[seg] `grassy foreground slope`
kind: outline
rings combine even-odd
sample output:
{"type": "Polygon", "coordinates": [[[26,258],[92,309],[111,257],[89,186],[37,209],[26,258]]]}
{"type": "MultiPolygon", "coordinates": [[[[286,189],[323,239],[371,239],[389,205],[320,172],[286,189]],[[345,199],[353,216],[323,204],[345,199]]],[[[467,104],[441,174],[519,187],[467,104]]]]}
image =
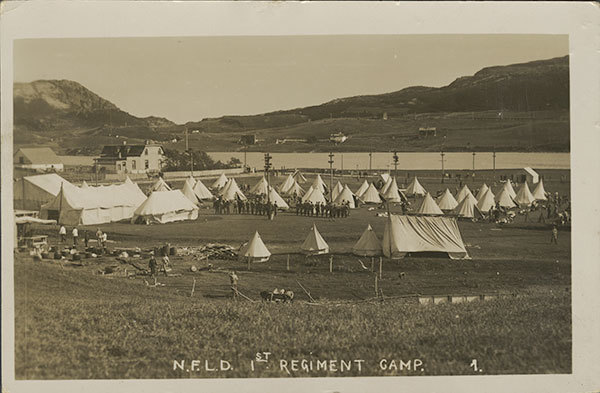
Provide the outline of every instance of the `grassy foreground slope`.
{"type": "Polygon", "coordinates": [[[339,303],[327,302],[317,305],[298,303],[291,305],[254,303],[181,296],[156,288],[149,288],[72,271],[45,264],[17,261],[15,266],[16,304],[16,378],[21,379],[245,377],[289,376],[280,366],[280,358],[291,364],[292,359],[323,360],[364,360],[361,372],[355,367],[342,373],[332,371],[290,372],[295,376],[408,375],[474,374],[470,362],[476,358],[483,374],[570,373],[571,369],[571,339],[570,294],[564,291],[483,302],[426,306],[400,300],[380,302],[339,303]],[[416,370],[383,370],[380,365],[381,359],[411,361],[420,360],[423,364],[416,370]],[[261,366],[252,371],[249,362],[259,350],[272,352],[269,368],[261,366]],[[173,370],[173,360],[190,362],[196,359],[203,365],[197,372],[173,370]],[[233,371],[206,371],[203,364],[207,360],[212,368],[221,360],[230,361],[233,371]]]}

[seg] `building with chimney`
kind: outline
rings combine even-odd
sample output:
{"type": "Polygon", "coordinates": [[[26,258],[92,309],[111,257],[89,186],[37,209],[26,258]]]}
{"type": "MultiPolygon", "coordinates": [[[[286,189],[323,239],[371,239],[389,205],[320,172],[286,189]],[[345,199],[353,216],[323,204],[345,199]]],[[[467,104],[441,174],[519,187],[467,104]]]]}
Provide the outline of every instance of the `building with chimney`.
{"type": "Polygon", "coordinates": [[[161,145],[147,142],[144,144],[128,144],[124,142],[120,145],[108,145],[104,146],[99,158],[96,159],[96,164],[101,172],[122,174],[133,173],[147,173],[158,172],[162,169],[165,159],[164,151],[161,145]]]}

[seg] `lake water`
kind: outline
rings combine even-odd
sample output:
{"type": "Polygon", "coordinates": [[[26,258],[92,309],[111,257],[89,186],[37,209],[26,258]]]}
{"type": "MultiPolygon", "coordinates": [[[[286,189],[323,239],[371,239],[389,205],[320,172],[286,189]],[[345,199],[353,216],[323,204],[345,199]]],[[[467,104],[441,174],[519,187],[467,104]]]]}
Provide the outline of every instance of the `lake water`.
{"type": "MultiPolygon", "coordinates": [[[[498,152],[495,160],[497,169],[516,169],[526,167],[531,167],[537,169],[570,169],[570,153],[532,153],[498,152]]],[[[328,153],[271,153],[271,162],[274,169],[287,168],[329,168],[328,159],[328,153]]],[[[441,169],[442,161],[441,153],[427,152],[412,152],[408,153],[398,153],[399,160],[398,165],[398,170],[432,170],[441,169]]],[[[370,153],[360,152],[346,152],[344,153],[334,153],[334,168],[348,170],[369,169],[370,153]]],[[[444,168],[450,170],[467,170],[473,168],[473,154],[466,152],[451,152],[444,155],[444,168]]],[[[392,153],[372,153],[371,168],[381,170],[394,168],[392,153]]],[[[493,169],[493,152],[477,152],[475,156],[475,169],[493,169]]],[[[264,153],[258,152],[247,152],[246,157],[246,164],[253,168],[260,169],[264,168],[264,153]]],[[[235,157],[244,163],[244,152],[210,152],[209,154],[213,159],[226,162],[235,157]]]]}

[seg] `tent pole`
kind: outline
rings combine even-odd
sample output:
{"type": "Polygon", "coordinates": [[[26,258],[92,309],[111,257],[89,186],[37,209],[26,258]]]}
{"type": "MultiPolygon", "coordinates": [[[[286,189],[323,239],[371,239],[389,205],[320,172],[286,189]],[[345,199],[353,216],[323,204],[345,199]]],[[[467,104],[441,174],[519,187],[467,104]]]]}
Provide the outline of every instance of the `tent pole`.
{"type": "Polygon", "coordinates": [[[330,256],[329,259],[329,272],[332,273],[333,257],[334,256],[330,256]]]}
{"type": "Polygon", "coordinates": [[[371,257],[371,272],[374,272],[374,257],[371,257]]]}
{"type": "Polygon", "coordinates": [[[380,257],[379,260],[379,278],[382,279],[382,257],[380,257]]]}
{"type": "Polygon", "coordinates": [[[375,279],[374,284],[375,294],[377,298],[378,295],[378,278],[376,273],[374,276],[375,279]]]}
{"type": "Polygon", "coordinates": [[[250,257],[247,257],[247,270],[250,271],[250,257]]]}
{"type": "Polygon", "coordinates": [[[287,258],[287,271],[291,270],[290,269],[290,257],[288,253],[287,258]]]}

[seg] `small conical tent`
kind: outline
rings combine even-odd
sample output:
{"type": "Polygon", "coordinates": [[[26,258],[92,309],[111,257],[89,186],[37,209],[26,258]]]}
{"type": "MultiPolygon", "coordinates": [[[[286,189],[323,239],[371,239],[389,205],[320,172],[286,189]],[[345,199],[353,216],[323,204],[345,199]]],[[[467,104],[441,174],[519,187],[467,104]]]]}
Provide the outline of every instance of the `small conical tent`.
{"type": "Polygon", "coordinates": [[[284,194],[294,185],[295,181],[295,180],[292,175],[293,174],[288,174],[288,175],[285,180],[278,188],[278,192],[282,194],[284,194]]]}
{"type": "Polygon", "coordinates": [[[458,193],[456,197],[457,202],[459,202],[460,203],[466,195],[471,195],[472,197],[472,194],[470,190],[466,184],[465,184],[458,193]]]}
{"type": "Polygon", "coordinates": [[[217,190],[221,189],[226,186],[227,183],[229,179],[226,177],[224,173],[221,173],[220,177],[211,185],[211,187],[213,190],[217,190]]]}
{"type": "Polygon", "coordinates": [[[491,208],[495,206],[495,197],[491,189],[488,188],[484,195],[479,200],[477,204],[478,209],[482,212],[486,212],[487,213],[490,209],[491,208]]]}
{"type": "Polygon", "coordinates": [[[301,251],[306,254],[313,255],[325,254],[329,253],[329,247],[321,235],[318,231],[316,226],[314,223],[307,237],[304,242],[301,246],[301,251]]]}
{"type": "Polygon", "coordinates": [[[388,180],[385,182],[380,191],[381,195],[385,195],[389,189],[392,184],[393,180],[393,178],[389,176],[388,175],[388,180]]]}
{"type": "Polygon", "coordinates": [[[516,197],[516,193],[513,188],[510,180],[507,180],[504,184],[503,189],[505,189],[510,197],[510,198],[514,198],[516,197]]]}
{"type": "Polygon", "coordinates": [[[447,188],[443,194],[439,197],[437,201],[439,208],[443,211],[449,211],[454,209],[458,204],[458,203],[454,197],[451,193],[448,188],[447,188]]]}
{"type": "Polygon", "coordinates": [[[223,200],[227,201],[231,201],[236,199],[245,200],[247,199],[241,191],[234,178],[230,178],[226,186],[220,191],[220,195],[223,200]]]}
{"type": "Polygon", "coordinates": [[[327,191],[327,187],[326,185],[319,174],[317,174],[317,176],[314,181],[313,180],[312,187],[315,189],[319,189],[324,195],[327,191]]]}
{"type": "Polygon", "coordinates": [[[332,195],[332,200],[336,201],[335,200],[340,193],[341,193],[344,188],[344,187],[338,179],[338,181],[334,187],[333,186],[332,195]]]}
{"type": "Polygon", "coordinates": [[[364,204],[378,204],[382,203],[382,201],[374,185],[375,184],[370,183],[366,191],[364,192],[360,198],[364,204]]]}
{"type": "Polygon", "coordinates": [[[256,195],[266,195],[267,191],[268,184],[266,179],[264,176],[250,189],[249,194],[256,195]]]}
{"type": "Polygon", "coordinates": [[[405,192],[407,196],[420,195],[425,195],[427,191],[424,188],[419,182],[416,176],[415,176],[407,188],[405,192]]]}
{"type": "Polygon", "coordinates": [[[483,216],[477,206],[477,202],[475,198],[471,195],[462,199],[458,206],[451,212],[461,218],[467,218],[471,219],[476,218],[480,218],[483,216]]]}
{"type": "Polygon", "coordinates": [[[527,182],[525,182],[519,189],[516,196],[513,200],[520,206],[530,206],[535,200],[535,198],[532,193],[531,193],[527,184],[527,182]]]}
{"type": "Polygon", "coordinates": [[[354,196],[352,192],[349,187],[345,185],[342,190],[337,196],[335,200],[333,202],[334,205],[341,205],[348,204],[349,208],[353,209],[357,207],[354,200],[354,196]]]}
{"type": "Polygon", "coordinates": [[[199,180],[197,180],[196,183],[193,188],[193,191],[196,196],[199,200],[202,200],[213,199],[214,197],[207,187],[199,180]]]}
{"type": "Polygon", "coordinates": [[[191,202],[180,190],[173,190],[169,191],[155,191],[136,209],[131,220],[132,223],[165,223],[184,220],[195,220],[198,216],[198,207],[191,202]]]}
{"type": "Polygon", "coordinates": [[[388,182],[390,178],[390,174],[388,173],[384,173],[380,174],[380,177],[384,184],[388,182]]]}
{"type": "Polygon", "coordinates": [[[369,188],[369,184],[367,180],[365,179],[361,185],[355,193],[356,196],[360,198],[367,190],[369,188]]]}
{"type": "Polygon", "coordinates": [[[194,177],[190,175],[190,176],[186,178],[185,183],[189,184],[191,190],[192,189],[193,189],[196,183],[196,179],[192,178],[194,177]]]}
{"type": "Polygon", "coordinates": [[[84,189],[89,188],[89,187],[86,181],[84,180],[81,185],[80,188],[84,189]]]}
{"type": "Polygon", "coordinates": [[[296,170],[292,176],[293,176],[294,180],[296,180],[297,183],[301,184],[306,182],[307,180],[305,176],[298,170],[296,170]]]}
{"type": "Polygon", "coordinates": [[[164,181],[162,177],[159,177],[159,178],[153,185],[151,189],[151,191],[171,191],[171,187],[164,181]]]}
{"type": "Polygon", "coordinates": [[[395,178],[392,178],[391,184],[389,186],[387,190],[383,196],[385,200],[389,202],[398,203],[402,201],[402,198],[399,192],[396,180],[395,178]]]}
{"type": "Polygon", "coordinates": [[[190,201],[196,205],[198,205],[199,201],[188,181],[185,181],[183,187],[182,192],[190,201]]]}
{"type": "Polygon", "coordinates": [[[370,224],[369,223],[367,227],[360,238],[354,246],[352,250],[353,254],[360,256],[376,256],[382,254],[382,244],[377,237],[370,224]]]}
{"type": "Polygon", "coordinates": [[[501,191],[496,197],[497,202],[500,207],[507,208],[512,208],[516,207],[516,204],[512,201],[514,200],[510,197],[508,189],[504,187],[501,191]]]}
{"type": "Polygon", "coordinates": [[[476,198],[478,201],[485,195],[489,188],[487,185],[488,184],[483,183],[482,187],[479,190],[476,196],[476,198]]]}
{"type": "Polygon", "coordinates": [[[426,194],[421,204],[417,210],[415,214],[422,215],[443,215],[443,213],[439,206],[436,203],[429,193],[426,194]]]}
{"type": "Polygon", "coordinates": [[[303,202],[309,202],[315,205],[318,203],[322,204],[326,204],[327,202],[323,194],[320,190],[316,189],[314,189],[309,193],[305,194],[303,198],[303,202]]]}
{"type": "Polygon", "coordinates": [[[269,202],[274,203],[278,209],[289,209],[289,205],[286,202],[276,191],[273,187],[270,187],[269,198],[269,202]]]}
{"type": "Polygon", "coordinates": [[[284,195],[289,196],[297,196],[302,197],[305,193],[305,192],[299,184],[294,180],[294,182],[292,186],[284,193],[284,195]]]}
{"type": "Polygon", "coordinates": [[[243,246],[241,248],[238,255],[240,259],[247,260],[251,262],[265,262],[269,260],[271,253],[267,248],[259,235],[257,230],[254,235],[250,241],[243,246]]]}
{"type": "Polygon", "coordinates": [[[533,195],[536,200],[540,200],[544,201],[547,200],[546,194],[543,183],[543,181],[540,177],[540,180],[534,190],[532,195],[533,195]]]}
{"type": "Polygon", "coordinates": [[[307,201],[310,196],[310,195],[314,190],[313,186],[311,185],[306,192],[302,198],[302,202],[307,202],[307,201]]]}
{"type": "Polygon", "coordinates": [[[387,221],[383,238],[382,245],[383,252],[386,257],[393,259],[399,259],[404,257],[406,253],[419,252],[446,252],[451,259],[458,259],[469,258],[465,247],[455,218],[445,217],[407,216],[390,215],[387,221]]]}

